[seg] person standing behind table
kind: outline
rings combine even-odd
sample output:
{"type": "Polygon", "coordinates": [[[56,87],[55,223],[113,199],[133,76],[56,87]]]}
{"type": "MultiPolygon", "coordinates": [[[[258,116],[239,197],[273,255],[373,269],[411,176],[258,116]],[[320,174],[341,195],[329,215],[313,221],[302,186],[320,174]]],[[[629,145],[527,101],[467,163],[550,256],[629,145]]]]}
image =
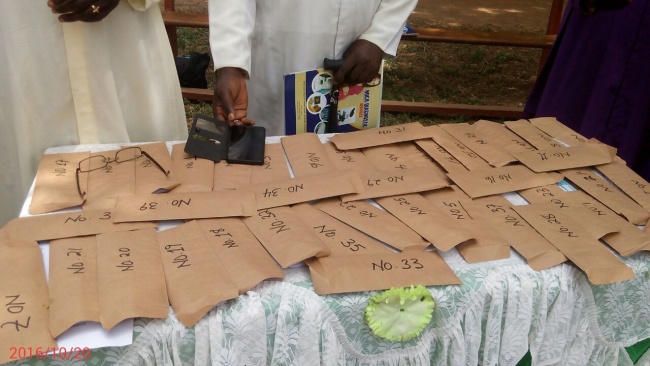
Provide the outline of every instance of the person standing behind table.
{"type": "Polygon", "coordinates": [[[95,143],[118,143],[179,140],[188,138],[183,102],[173,57],[157,1],[145,0],[57,0],[49,3],[59,13],[53,13],[46,0],[0,0],[0,227],[20,213],[20,209],[35,175],[41,155],[48,148],[56,146],[95,143]]]}
{"type": "Polygon", "coordinates": [[[547,61],[530,95],[524,110],[524,118],[541,117],[555,117],[564,124],[588,138],[595,138],[618,149],[617,154],[626,161],[628,166],[650,181],[650,0],[633,0],[630,4],[625,0],[592,1],[586,0],[571,0],[567,5],[558,36],[547,61]]]}
{"type": "Polygon", "coordinates": [[[340,59],[344,57],[345,62],[335,77],[336,82],[350,84],[371,81],[377,74],[383,58],[395,55],[405,22],[417,4],[417,0],[209,0],[210,45],[215,67],[215,79],[213,109],[215,116],[234,124],[252,124],[256,122],[267,128],[267,135],[285,135],[283,75],[322,67],[324,58],[340,59]]]}

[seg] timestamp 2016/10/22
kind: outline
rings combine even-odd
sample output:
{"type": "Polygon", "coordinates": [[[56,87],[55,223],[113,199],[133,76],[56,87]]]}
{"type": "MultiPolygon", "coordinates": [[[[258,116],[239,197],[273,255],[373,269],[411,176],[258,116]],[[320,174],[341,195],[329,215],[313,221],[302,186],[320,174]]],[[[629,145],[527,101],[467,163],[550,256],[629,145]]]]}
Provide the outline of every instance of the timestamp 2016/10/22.
{"type": "Polygon", "coordinates": [[[35,357],[38,359],[44,359],[49,357],[53,359],[74,360],[86,360],[90,358],[92,353],[91,349],[87,347],[72,347],[68,348],[64,347],[39,347],[35,348],[29,347],[9,347],[10,359],[21,359],[35,357]]]}

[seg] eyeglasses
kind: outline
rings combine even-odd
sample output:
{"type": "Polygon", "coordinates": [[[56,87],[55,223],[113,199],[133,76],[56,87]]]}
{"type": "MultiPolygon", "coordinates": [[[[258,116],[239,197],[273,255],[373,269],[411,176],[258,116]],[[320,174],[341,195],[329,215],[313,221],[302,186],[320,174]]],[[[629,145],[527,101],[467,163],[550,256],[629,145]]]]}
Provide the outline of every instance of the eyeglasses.
{"type": "Polygon", "coordinates": [[[86,192],[81,189],[79,174],[81,173],[85,173],[106,168],[109,164],[114,162],[117,163],[132,161],[144,156],[167,176],[171,173],[167,170],[166,170],[150,155],[145,151],[138,147],[128,147],[117,151],[113,159],[110,158],[103,155],[95,155],[87,158],[80,161],[76,170],[76,180],[78,191],[81,197],[85,196],[86,192]]]}

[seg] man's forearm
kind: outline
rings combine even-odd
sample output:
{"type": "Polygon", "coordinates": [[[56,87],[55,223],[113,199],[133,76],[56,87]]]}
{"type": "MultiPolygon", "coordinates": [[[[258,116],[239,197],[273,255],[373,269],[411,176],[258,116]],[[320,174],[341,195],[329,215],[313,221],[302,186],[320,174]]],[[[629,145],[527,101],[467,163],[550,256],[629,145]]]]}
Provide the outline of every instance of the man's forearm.
{"type": "Polygon", "coordinates": [[[370,27],[358,38],[367,40],[375,44],[379,47],[387,54],[395,56],[397,50],[397,46],[403,29],[403,25],[417,4],[417,0],[382,0],[373,18],[370,27]]]}
{"type": "Polygon", "coordinates": [[[234,67],[242,69],[250,74],[251,66],[251,43],[255,20],[256,10],[255,0],[208,0],[210,39],[210,44],[215,70],[224,67],[234,67]]]}

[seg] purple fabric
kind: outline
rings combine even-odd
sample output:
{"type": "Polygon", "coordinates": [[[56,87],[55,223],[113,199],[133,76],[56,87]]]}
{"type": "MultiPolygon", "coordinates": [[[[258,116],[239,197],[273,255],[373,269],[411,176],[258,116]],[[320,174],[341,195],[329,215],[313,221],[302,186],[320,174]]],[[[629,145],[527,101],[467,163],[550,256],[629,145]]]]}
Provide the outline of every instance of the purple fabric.
{"type": "Polygon", "coordinates": [[[593,15],[584,15],[577,6],[577,0],[570,0],[567,5],[558,37],[524,108],[524,118],[541,117],[555,117],[564,124],[587,137],[592,137],[618,148],[618,155],[626,161],[629,166],[646,179],[650,179],[650,0],[635,0],[623,9],[599,12],[593,15]]]}

